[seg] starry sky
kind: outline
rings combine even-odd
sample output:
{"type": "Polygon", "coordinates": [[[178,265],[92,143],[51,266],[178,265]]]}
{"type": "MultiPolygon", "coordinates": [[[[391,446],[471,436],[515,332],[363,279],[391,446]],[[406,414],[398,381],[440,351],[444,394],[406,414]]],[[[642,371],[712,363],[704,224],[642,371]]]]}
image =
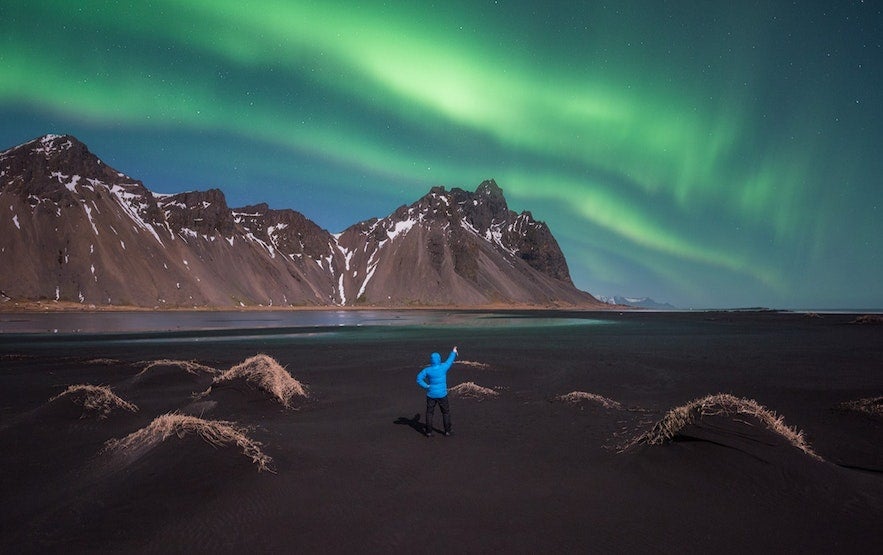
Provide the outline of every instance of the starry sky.
{"type": "Polygon", "coordinates": [[[0,8],[0,150],[48,133],[73,133],[109,165],[164,193],[218,187],[234,207],[266,201],[273,208],[294,208],[332,232],[415,201],[435,185],[473,190],[483,179],[496,178],[513,210],[527,210],[550,226],[567,258],[575,285],[596,295],[646,296],[681,307],[883,308],[883,7],[873,1],[680,1],[542,2],[530,1],[360,2],[211,0],[89,1],[4,0],[0,8]]]}

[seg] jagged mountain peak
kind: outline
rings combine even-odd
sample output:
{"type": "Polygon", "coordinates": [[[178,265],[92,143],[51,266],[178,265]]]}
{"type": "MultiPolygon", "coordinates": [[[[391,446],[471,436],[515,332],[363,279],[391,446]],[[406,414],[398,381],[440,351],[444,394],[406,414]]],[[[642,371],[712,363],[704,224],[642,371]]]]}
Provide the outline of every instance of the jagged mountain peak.
{"type": "Polygon", "coordinates": [[[165,214],[165,219],[175,232],[181,232],[186,229],[201,235],[212,236],[219,234],[223,237],[233,237],[236,222],[233,214],[228,207],[224,193],[218,189],[210,189],[203,191],[191,191],[168,195],[159,196],[158,204],[165,214]]]}
{"type": "Polygon", "coordinates": [[[229,208],[227,204],[225,194],[220,189],[214,188],[204,190],[199,190],[170,194],[160,195],[156,195],[159,199],[161,205],[182,204],[186,207],[191,208],[207,208],[210,206],[215,206],[225,210],[229,208]]]}
{"type": "Polygon", "coordinates": [[[593,305],[593,297],[572,287],[561,251],[545,224],[534,221],[530,213],[509,211],[502,189],[492,180],[483,181],[474,191],[437,186],[411,205],[403,205],[384,218],[365,220],[334,236],[294,209],[274,209],[263,203],[231,209],[220,189],[155,195],[140,183],[104,164],[85,145],[69,135],[46,135],[0,153],[0,200],[11,218],[0,218],[0,251],[10,264],[0,264],[0,281],[10,284],[7,299],[57,299],[84,303],[153,306],[361,305],[405,306],[447,305],[476,306],[492,304],[593,305]]]}
{"type": "Polygon", "coordinates": [[[88,151],[85,145],[71,135],[46,134],[9,149],[0,153],[0,158],[4,158],[10,156],[30,153],[43,155],[46,158],[50,158],[64,152],[69,150],[80,151],[88,151]]]}
{"type": "Polygon", "coordinates": [[[496,202],[501,202],[505,205],[505,201],[503,189],[498,185],[494,179],[489,179],[482,181],[475,191],[476,195],[490,199],[496,202]]]}
{"type": "Polygon", "coordinates": [[[57,201],[76,196],[81,193],[80,186],[92,187],[103,186],[109,189],[116,186],[126,189],[126,193],[142,196],[149,194],[140,181],[131,178],[104,163],[73,135],[47,134],[0,153],[0,190],[8,190],[23,195],[32,195],[57,201]]]}
{"type": "Polygon", "coordinates": [[[306,255],[315,260],[329,257],[333,251],[334,237],[326,230],[322,228],[301,213],[292,209],[273,209],[265,202],[233,209],[233,214],[237,223],[248,233],[272,246],[285,255],[292,256],[306,255]]]}

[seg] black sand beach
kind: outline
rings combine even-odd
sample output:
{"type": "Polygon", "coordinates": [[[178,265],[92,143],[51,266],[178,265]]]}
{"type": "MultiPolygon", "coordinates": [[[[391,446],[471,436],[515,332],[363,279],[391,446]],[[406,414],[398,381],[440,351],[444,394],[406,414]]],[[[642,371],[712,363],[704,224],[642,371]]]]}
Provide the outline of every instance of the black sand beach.
{"type": "Polygon", "coordinates": [[[222,552],[460,552],[869,553],[883,550],[883,415],[883,325],[850,324],[857,315],[756,312],[662,313],[528,313],[537,320],[459,317],[454,324],[302,327],[114,334],[0,335],[0,552],[222,552]],[[423,394],[413,380],[433,350],[445,354],[455,344],[461,356],[449,373],[449,386],[473,382],[451,394],[454,436],[422,436],[423,394]],[[215,382],[222,374],[259,353],[280,364],[307,392],[278,399],[241,376],[215,382]],[[667,437],[645,436],[658,422],[673,423],[669,410],[717,393],[683,418],[667,437]],[[116,397],[90,407],[87,389],[65,391],[73,385],[107,386],[116,397]],[[150,433],[157,417],[172,412],[180,418],[162,442],[150,433]],[[782,416],[775,430],[764,416],[782,416]],[[571,320],[586,318],[604,322],[583,324],[571,320]]]}

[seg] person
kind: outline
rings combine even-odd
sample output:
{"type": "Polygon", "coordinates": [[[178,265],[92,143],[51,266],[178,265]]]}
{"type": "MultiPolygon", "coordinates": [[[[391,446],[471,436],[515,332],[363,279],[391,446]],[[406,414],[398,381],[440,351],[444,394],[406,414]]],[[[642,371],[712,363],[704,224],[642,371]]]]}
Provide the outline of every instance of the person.
{"type": "Polygon", "coordinates": [[[451,423],[446,376],[458,353],[457,347],[455,345],[446,361],[442,362],[440,353],[432,353],[430,359],[432,364],[422,369],[417,376],[417,384],[426,390],[426,416],[425,435],[430,438],[433,434],[433,425],[434,409],[437,403],[442,413],[445,436],[451,436],[451,423]]]}

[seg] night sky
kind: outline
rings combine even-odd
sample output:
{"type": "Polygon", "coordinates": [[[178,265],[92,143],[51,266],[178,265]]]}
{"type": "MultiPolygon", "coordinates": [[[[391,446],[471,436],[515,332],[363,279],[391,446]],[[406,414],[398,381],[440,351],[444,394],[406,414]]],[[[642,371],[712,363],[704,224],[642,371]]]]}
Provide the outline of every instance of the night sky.
{"type": "Polygon", "coordinates": [[[503,188],[511,208],[546,222],[562,246],[576,286],[598,295],[648,296],[682,307],[883,308],[883,9],[878,1],[538,2],[534,1],[340,2],[181,0],[130,2],[4,0],[0,7],[0,150],[48,133],[72,133],[108,164],[162,193],[221,187],[232,207],[267,201],[274,208],[294,208],[332,232],[415,201],[435,185],[471,189],[491,177],[503,188]]]}

